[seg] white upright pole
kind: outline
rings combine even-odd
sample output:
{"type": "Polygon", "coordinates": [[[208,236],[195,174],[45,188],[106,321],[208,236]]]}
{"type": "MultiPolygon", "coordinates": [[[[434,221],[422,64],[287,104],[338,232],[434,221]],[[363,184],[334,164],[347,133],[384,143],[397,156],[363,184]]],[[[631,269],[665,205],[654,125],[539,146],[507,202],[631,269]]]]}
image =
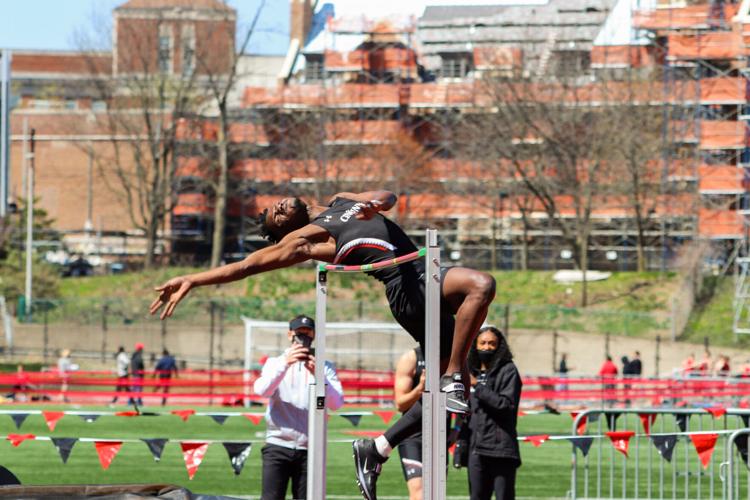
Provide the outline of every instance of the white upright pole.
{"type": "Polygon", "coordinates": [[[0,217],[4,217],[8,215],[10,168],[10,102],[11,70],[11,51],[4,49],[0,52],[0,217]]]}
{"type": "Polygon", "coordinates": [[[319,268],[316,283],[315,373],[314,382],[309,387],[308,444],[307,500],[326,500],[326,481],[327,419],[325,373],[325,364],[327,281],[327,271],[319,268]]]}
{"type": "Polygon", "coordinates": [[[245,407],[250,407],[250,395],[251,391],[249,386],[250,380],[250,371],[252,367],[252,330],[253,326],[248,324],[245,320],[245,336],[244,357],[245,355],[244,363],[243,380],[244,402],[245,407]]]}
{"type": "Polygon", "coordinates": [[[425,281],[426,308],[425,329],[425,353],[426,375],[425,389],[422,396],[423,406],[422,422],[423,426],[422,459],[423,499],[428,500],[445,500],[446,472],[446,396],[440,390],[440,290],[441,284],[440,261],[440,253],[437,230],[429,229],[426,232],[425,281]]]}
{"type": "Polygon", "coordinates": [[[31,128],[30,149],[28,165],[27,183],[28,187],[26,208],[27,212],[26,258],[25,289],[25,315],[28,321],[32,308],[32,265],[33,243],[33,222],[34,200],[34,184],[35,170],[34,166],[35,162],[35,129],[31,128]]]}

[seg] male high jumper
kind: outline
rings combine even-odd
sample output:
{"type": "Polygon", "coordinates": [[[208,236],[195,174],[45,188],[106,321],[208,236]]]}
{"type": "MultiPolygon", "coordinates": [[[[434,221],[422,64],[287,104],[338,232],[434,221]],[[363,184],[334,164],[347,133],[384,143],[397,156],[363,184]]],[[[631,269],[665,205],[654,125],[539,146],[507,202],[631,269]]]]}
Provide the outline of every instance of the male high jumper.
{"type": "MultiPolygon", "coordinates": [[[[151,315],[164,306],[161,319],[171,316],[178,303],[195,287],[225,283],[311,260],[347,265],[365,265],[417,252],[416,246],[399,226],[378,212],[391,210],[397,200],[396,194],[388,191],[372,191],[360,193],[338,193],[327,206],[307,205],[299,198],[284,198],[258,216],[262,233],[274,244],[253,253],[241,261],[198,273],[174,278],[155,288],[159,295],[150,306],[151,315]]],[[[442,269],[440,330],[441,390],[447,393],[447,411],[461,414],[469,411],[465,393],[467,353],[484,320],[495,294],[495,279],[488,274],[464,267],[442,269]]],[[[384,283],[386,295],[394,318],[423,347],[425,338],[425,269],[423,260],[417,260],[367,273],[384,283]]],[[[376,439],[358,439],[353,444],[357,481],[365,500],[376,500],[376,484],[381,468],[395,446],[421,428],[422,405],[418,401],[392,426],[376,439]]]]}

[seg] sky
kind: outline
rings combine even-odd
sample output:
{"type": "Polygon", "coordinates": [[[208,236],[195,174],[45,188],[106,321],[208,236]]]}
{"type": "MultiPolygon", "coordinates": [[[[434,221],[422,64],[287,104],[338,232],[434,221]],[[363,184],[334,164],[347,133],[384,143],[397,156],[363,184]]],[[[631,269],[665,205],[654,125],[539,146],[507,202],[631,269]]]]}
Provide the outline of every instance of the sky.
{"type": "MultiPolygon", "coordinates": [[[[82,31],[89,31],[98,20],[104,19],[111,20],[111,11],[115,7],[123,3],[127,0],[0,0],[0,48],[50,50],[77,50],[76,33],[82,31]]],[[[256,54],[271,54],[282,55],[286,53],[289,34],[289,2],[285,0],[266,0],[257,29],[252,38],[248,52],[256,54]]],[[[260,0],[231,0],[227,2],[238,11],[238,31],[249,26],[260,4],[260,0]]]]}

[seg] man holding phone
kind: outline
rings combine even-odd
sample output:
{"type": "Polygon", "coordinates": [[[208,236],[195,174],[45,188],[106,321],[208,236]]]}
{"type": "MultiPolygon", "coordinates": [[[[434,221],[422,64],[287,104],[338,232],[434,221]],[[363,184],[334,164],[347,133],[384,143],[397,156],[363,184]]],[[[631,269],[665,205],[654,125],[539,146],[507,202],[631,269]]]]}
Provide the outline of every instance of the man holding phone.
{"type": "MultiPolygon", "coordinates": [[[[315,335],[314,319],[301,314],[290,321],[288,335],[290,346],[279,356],[268,359],[262,369],[261,375],[254,383],[254,393],[269,399],[265,417],[267,425],[266,444],[262,450],[262,500],[284,499],[290,478],[292,483],[292,499],[306,499],[309,389],[308,385],[314,382],[315,364],[314,350],[311,346],[315,335]]],[[[335,410],[343,406],[343,389],[333,365],[327,361],[325,368],[327,405],[329,410],[335,410]]]]}

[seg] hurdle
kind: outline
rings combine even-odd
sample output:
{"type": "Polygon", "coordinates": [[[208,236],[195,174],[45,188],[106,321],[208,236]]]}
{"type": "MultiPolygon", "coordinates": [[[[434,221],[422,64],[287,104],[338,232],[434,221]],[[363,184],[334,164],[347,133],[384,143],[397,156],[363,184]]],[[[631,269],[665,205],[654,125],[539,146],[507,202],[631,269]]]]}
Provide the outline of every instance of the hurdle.
{"type": "Polygon", "coordinates": [[[425,343],[426,383],[422,397],[423,411],[423,440],[422,444],[423,460],[423,498],[427,500],[444,500],[446,479],[446,397],[439,388],[440,360],[440,256],[437,230],[427,229],[426,234],[426,246],[417,252],[377,263],[357,266],[319,264],[317,269],[316,290],[316,361],[314,382],[309,389],[308,450],[307,500],[326,500],[326,490],[327,416],[325,382],[325,349],[328,272],[364,272],[391,267],[420,258],[425,258],[425,302],[426,306],[425,343]],[[437,446],[433,445],[437,434],[437,446]]]}

